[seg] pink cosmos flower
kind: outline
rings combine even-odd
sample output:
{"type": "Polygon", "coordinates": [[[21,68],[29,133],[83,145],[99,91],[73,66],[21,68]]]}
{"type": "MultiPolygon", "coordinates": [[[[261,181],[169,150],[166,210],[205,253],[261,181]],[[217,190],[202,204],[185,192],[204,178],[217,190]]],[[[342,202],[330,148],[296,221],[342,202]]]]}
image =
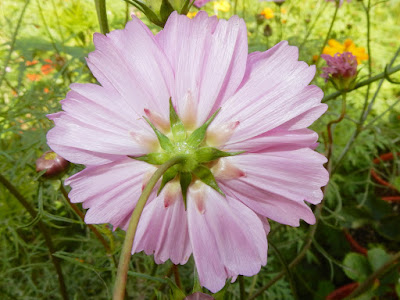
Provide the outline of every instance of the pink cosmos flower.
{"type": "MultiPolygon", "coordinates": [[[[353,81],[357,75],[357,58],[350,52],[345,52],[343,53],[336,53],[333,57],[329,55],[323,54],[321,56],[327,63],[328,66],[322,68],[323,72],[321,75],[327,82],[330,77],[337,82],[349,83],[353,81]]],[[[342,86],[342,88],[346,88],[346,86],[342,86]]]]}
{"type": "Polygon", "coordinates": [[[155,35],[136,17],[126,25],[126,29],[113,31],[105,36],[96,33],[94,37],[95,51],[89,54],[88,65],[100,84],[73,84],[62,105],[63,111],[50,115],[55,124],[47,136],[50,147],[71,162],[86,165],[86,169],[72,176],[65,182],[73,188],[70,194],[71,202],[82,202],[87,211],[85,221],[92,224],[107,223],[125,229],[144,185],[157,166],[130,158],[163,151],[154,132],[142,116],[146,116],[157,129],[171,139],[174,149],[189,156],[196,150],[189,147],[187,141],[176,142],[170,131],[169,112],[169,99],[182,122],[188,135],[203,124],[212,114],[216,114],[200,147],[212,146],[224,151],[246,151],[238,155],[216,159],[200,166],[218,183],[218,188],[212,188],[194,175],[187,190],[186,210],[178,177],[166,184],[159,195],[154,191],[144,209],[132,249],[132,253],[143,251],[153,255],[157,264],[170,260],[175,264],[185,264],[193,253],[201,284],[214,293],[225,285],[226,278],[236,278],[239,274],[250,276],[258,273],[267,260],[267,234],[269,230],[267,219],[298,227],[300,218],[313,225],[315,218],[306,201],[316,205],[323,197],[320,187],[328,182],[328,172],[323,168],[326,158],[311,149],[317,141],[317,134],[306,128],[327,110],[326,104],[321,104],[322,92],[317,86],[308,85],[315,75],[315,67],[298,60],[298,49],[283,41],[267,51],[248,54],[246,25],[243,20],[235,16],[227,21],[208,16],[205,12],[199,12],[193,20],[173,12],[162,31],[155,35]],[[219,188],[223,195],[215,190],[219,188]]]}

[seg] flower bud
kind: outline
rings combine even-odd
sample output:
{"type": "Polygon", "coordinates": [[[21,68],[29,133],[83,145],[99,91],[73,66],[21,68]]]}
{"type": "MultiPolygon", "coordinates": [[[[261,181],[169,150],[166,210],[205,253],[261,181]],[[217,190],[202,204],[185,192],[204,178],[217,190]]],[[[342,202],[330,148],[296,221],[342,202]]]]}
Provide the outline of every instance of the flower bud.
{"type": "Polygon", "coordinates": [[[266,24],[265,28],[264,26],[264,36],[268,37],[272,36],[273,32],[271,26],[269,24],[266,24]]]}
{"type": "Polygon", "coordinates": [[[184,300],[215,300],[215,298],[207,294],[199,292],[197,292],[193,294],[187,296],[184,300]]]}
{"type": "Polygon", "coordinates": [[[45,152],[40,158],[36,160],[36,171],[39,172],[46,171],[43,175],[43,177],[49,178],[62,176],[69,166],[69,161],[68,161],[54,152],[50,150],[50,151],[45,152]]]}
{"type": "Polygon", "coordinates": [[[331,80],[335,86],[339,89],[349,89],[353,87],[355,82],[355,79],[357,75],[357,58],[350,52],[346,52],[342,53],[336,53],[333,57],[329,55],[323,54],[321,56],[327,63],[327,67],[322,67],[323,74],[321,74],[321,77],[325,78],[326,81],[331,80]]]}

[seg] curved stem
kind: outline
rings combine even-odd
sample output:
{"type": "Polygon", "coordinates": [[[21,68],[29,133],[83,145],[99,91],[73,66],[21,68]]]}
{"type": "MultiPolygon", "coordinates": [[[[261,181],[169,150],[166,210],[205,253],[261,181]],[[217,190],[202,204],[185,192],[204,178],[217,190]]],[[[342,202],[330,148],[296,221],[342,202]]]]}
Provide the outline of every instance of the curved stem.
{"type": "Polygon", "coordinates": [[[333,144],[333,139],[332,132],[331,128],[333,124],[336,124],[340,122],[344,119],[346,111],[346,93],[343,93],[342,102],[342,106],[341,113],[338,119],[330,121],[327,126],[328,138],[328,151],[327,155],[328,163],[330,163],[331,159],[333,144]]]}
{"type": "Polygon", "coordinates": [[[128,228],[125,239],[123,244],[120,258],[118,268],[116,280],[114,287],[113,300],[122,300],[124,299],[127,276],[132,247],[137,228],[141,214],[148,199],[154,187],[158,181],[167,170],[174,165],[179,163],[185,159],[181,156],[178,156],[168,161],[159,167],[152,176],[145,187],[141,195],[131,216],[128,228]]]}
{"type": "MultiPolygon", "coordinates": [[[[51,236],[44,223],[40,219],[37,221],[37,225],[44,237],[46,245],[49,251],[52,262],[56,271],[59,283],[59,287],[61,295],[64,300],[68,300],[68,296],[62,271],[60,262],[58,258],[52,254],[56,252],[51,236]]],[[[10,182],[0,173],[0,181],[9,191],[20,203],[26,209],[33,219],[37,219],[37,213],[27,200],[21,195],[14,185],[10,182]]]]}
{"type": "Polygon", "coordinates": [[[104,34],[108,33],[109,32],[109,28],[108,23],[106,11],[106,1],[104,0],[94,0],[95,2],[96,9],[98,20],[100,27],[101,33],[104,34]]]}

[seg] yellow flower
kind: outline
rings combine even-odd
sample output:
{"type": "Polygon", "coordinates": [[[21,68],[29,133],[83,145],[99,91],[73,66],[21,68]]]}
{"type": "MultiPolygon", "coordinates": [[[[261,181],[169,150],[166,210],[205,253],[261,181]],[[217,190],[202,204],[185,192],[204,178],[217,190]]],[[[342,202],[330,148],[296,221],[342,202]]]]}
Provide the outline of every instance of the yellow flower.
{"type": "Polygon", "coordinates": [[[231,7],[229,2],[225,0],[220,0],[222,1],[218,1],[214,2],[214,10],[215,10],[223,12],[227,12],[229,11],[231,7]]]}
{"type": "Polygon", "coordinates": [[[331,38],[328,42],[328,46],[326,46],[323,50],[323,54],[326,54],[332,56],[332,57],[337,53],[349,52],[353,54],[357,59],[357,63],[359,64],[364,60],[368,60],[368,55],[365,51],[365,48],[361,47],[357,47],[351,39],[346,39],[343,44],[331,38]]]}
{"type": "Polygon", "coordinates": [[[187,14],[187,17],[191,19],[195,17],[197,13],[196,11],[192,12],[188,12],[187,14]]]}
{"type": "Polygon", "coordinates": [[[287,12],[288,11],[284,8],[281,8],[281,12],[282,14],[286,14],[287,12]]]}
{"type": "Polygon", "coordinates": [[[262,10],[260,14],[263,15],[265,19],[272,19],[274,17],[274,13],[272,9],[268,7],[266,8],[265,8],[262,10]]]}

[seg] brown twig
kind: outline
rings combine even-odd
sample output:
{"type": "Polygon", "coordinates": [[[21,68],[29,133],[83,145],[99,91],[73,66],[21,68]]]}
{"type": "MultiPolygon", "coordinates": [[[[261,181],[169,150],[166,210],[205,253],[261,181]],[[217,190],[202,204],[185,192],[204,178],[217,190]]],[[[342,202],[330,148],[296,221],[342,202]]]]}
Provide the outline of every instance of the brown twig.
{"type": "Polygon", "coordinates": [[[179,273],[178,266],[174,264],[173,263],[172,268],[174,275],[176,285],[181,289],[182,289],[182,286],[179,273]]]}

